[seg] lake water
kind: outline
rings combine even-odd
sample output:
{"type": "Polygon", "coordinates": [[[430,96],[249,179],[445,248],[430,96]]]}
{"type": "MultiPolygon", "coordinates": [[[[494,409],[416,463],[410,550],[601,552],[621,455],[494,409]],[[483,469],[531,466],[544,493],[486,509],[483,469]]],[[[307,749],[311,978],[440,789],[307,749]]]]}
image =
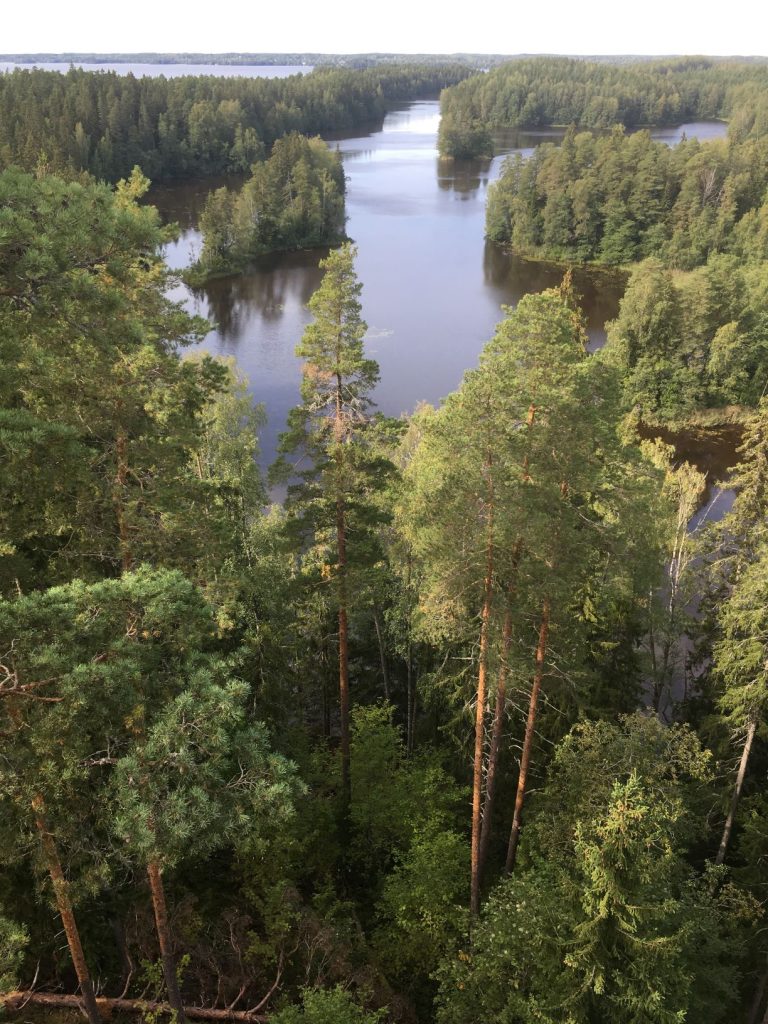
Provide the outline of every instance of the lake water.
{"type": "Polygon", "coordinates": [[[60,62],[18,63],[0,61],[0,71],[11,71],[17,68],[26,69],[34,68],[65,73],[73,66],[89,71],[113,71],[121,75],[132,74],[136,77],[155,76],[163,75],[167,78],[208,75],[220,77],[256,77],[281,78],[296,74],[305,74],[312,70],[312,66],[226,65],[217,64],[125,63],[121,62],[109,63],[60,62]]]}
{"type": "MultiPolygon", "coordinates": [[[[421,401],[436,402],[457,387],[465,370],[473,365],[502,315],[502,305],[514,306],[522,295],[558,284],[564,271],[560,267],[524,260],[483,239],[487,187],[499,174],[505,152],[528,152],[543,141],[560,139],[562,132],[548,131],[506,133],[499,141],[505,151],[490,161],[447,162],[438,160],[436,148],[439,108],[437,101],[420,101],[394,111],[368,133],[334,140],[341,152],[347,177],[347,231],[358,247],[357,271],[363,286],[363,313],[368,325],[366,352],[380,364],[381,380],[374,397],[381,411],[392,416],[410,411],[421,401]]],[[[215,327],[203,346],[215,354],[233,355],[250,380],[253,396],[267,407],[268,423],[262,435],[262,463],[271,462],[288,410],[299,401],[300,363],[293,350],[310,318],[305,305],[322,278],[317,264],[323,253],[306,251],[264,258],[243,274],[217,280],[194,292],[182,285],[176,294],[193,311],[211,319],[215,327]]],[[[167,219],[178,221],[183,229],[179,240],[168,248],[167,260],[175,269],[188,265],[201,244],[196,221],[208,190],[223,183],[207,181],[153,190],[150,196],[167,219]]],[[[604,323],[616,315],[625,280],[622,274],[576,269],[574,277],[587,315],[592,348],[604,341],[604,323]]],[[[705,130],[701,125],[684,126],[689,136],[705,130]]]]}

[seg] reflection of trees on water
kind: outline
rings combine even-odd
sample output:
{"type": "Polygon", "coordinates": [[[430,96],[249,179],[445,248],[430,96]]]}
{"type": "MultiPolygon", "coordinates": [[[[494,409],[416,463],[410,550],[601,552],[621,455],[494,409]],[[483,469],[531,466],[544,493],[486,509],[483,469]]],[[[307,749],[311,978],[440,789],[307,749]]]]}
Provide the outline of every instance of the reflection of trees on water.
{"type": "Polygon", "coordinates": [[[437,160],[437,177],[439,188],[444,191],[454,191],[460,194],[465,195],[475,192],[481,187],[488,187],[491,159],[482,159],[462,160],[456,159],[448,160],[437,160]]]}
{"type": "MultiPolygon", "coordinates": [[[[493,160],[489,158],[444,160],[437,160],[437,177],[439,188],[444,191],[454,191],[463,195],[468,195],[486,186],[499,175],[492,173],[493,160]]],[[[521,130],[517,129],[499,129],[493,133],[495,160],[518,152],[524,156],[529,156],[535,147],[543,142],[551,142],[559,145],[566,129],[521,130]]]]}
{"type": "Polygon", "coordinates": [[[206,177],[185,182],[153,185],[141,202],[156,207],[164,224],[176,223],[183,232],[198,229],[199,219],[210,192],[222,187],[239,190],[246,178],[243,174],[206,177]]]}
{"type": "MultiPolygon", "coordinates": [[[[559,285],[567,268],[563,265],[525,259],[510,252],[497,243],[485,241],[483,264],[485,284],[497,293],[499,304],[516,305],[525,293],[542,291],[559,285]]],[[[580,297],[581,305],[587,319],[591,350],[601,346],[605,338],[605,324],[617,316],[619,303],[626,285],[626,275],[617,270],[575,266],[573,270],[574,287],[580,297]]]]}
{"type": "Polygon", "coordinates": [[[287,309],[303,309],[318,286],[322,276],[317,264],[328,252],[320,249],[295,253],[275,255],[264,258],[241,274],[213,280],[195,291],[196,295],[206,297],[208,305],[208,313],[223,340],[237,343],[251,330],[254,323],[276,323],[282,319],[287,309]]]}

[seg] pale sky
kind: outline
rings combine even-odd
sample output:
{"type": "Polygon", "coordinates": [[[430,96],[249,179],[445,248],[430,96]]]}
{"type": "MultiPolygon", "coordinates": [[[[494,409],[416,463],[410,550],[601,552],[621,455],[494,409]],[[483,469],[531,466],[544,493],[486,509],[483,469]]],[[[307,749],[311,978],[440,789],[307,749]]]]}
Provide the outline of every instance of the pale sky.
{"type": "Polygon", "coordinates": [[[411,0],[223,0],[133,0],[117,4],[102,0],[6,0],[0,31],[0,52],[227,52],[429,52],[621,54],[768,54],[768,16],[761,0],[624,0],[531,0],[515,3],[511,0],[492,0],[474,4],[411,0]]]}

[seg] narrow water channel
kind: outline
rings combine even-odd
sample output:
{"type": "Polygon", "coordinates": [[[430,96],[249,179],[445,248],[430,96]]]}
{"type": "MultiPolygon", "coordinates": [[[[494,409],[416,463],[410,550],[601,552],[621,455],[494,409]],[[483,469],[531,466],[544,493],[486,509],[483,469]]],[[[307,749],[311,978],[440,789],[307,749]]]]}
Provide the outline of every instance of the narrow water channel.
{"type": "MultiPolygon", "coordinates": [[[[508,132],[497,138],[502,154],[489,161],[444,162],[437,158],[438,101],[418,101],[391,112],[367,133],[330,140],[341,152],[347,177],[347,231],[358,247],[357,270],[363,286],[363,314],[369,326],[366,350],[380,364],[381,380],[374,397],[380,410],[392,416],[411,411],[421,401],[436,402],[457,387],[465,370],[476,364],[479,353],[503,315],[502,305],[514,306],[523,295],[558,284],[563,268],[514,257],[483,238],[487,186],[499,175],[505,154],[530,151],[541,142],[561,139],[560,131],[508,132]]],[[[271,463],[289,409],[299,401],[300,364],[293,351],[309,318],[305,305],[322,278],[317,264],[324,253],[316,250],[264,257],[242,274],[216,280],[195,292],[181,285],[176,295],[193,311],[209,318],[215,326],[202,347],[216,354],[233,355],[249,379],[254,399],[265,404],[268,420],[262,435],[262,464],[271,463]]],[[[155,189],[150,196],[165,218],[181,224],[179,240],[167,248],[167,260],[175,269],[187,265],[199,249],[198,217],[209,189],[237,181],[205,181],[155,189]]],[[[605,322],[616,315],[625,280],[621,273],[576,269],[575,280],[587,316],[591,348],[603,343],[605,322]]],[[[705,138],[725,131],[722,124],[703,123],[660,132],[671,144],[685,133],[705,138]]]]}

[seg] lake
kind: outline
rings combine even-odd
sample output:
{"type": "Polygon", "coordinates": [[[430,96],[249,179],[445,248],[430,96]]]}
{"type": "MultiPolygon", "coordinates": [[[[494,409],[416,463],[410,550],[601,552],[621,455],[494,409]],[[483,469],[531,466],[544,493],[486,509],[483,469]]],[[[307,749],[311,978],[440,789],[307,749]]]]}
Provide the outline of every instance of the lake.
{"type": "MultiPolygon", "coordinates": [[[[563,268],[514,257],[484,238],[485,201],[489,183],[499,176],[504,156],[510,152],[529,153],[539,142],[562,138],[562,131],[508,132],[498,140],[505,152],[489,161],[448,162],[437,159],[438,101],[419,101],[393,111],[368,132],[332,140],[341,152],[347,177],[347,231],[358,247],[357,271],[363,286],[363,314],[369,326],[366,342],[367,353],[379,362],[382,378],[374,396],[379,408],[389,416],[411,411],[421,401],[436,402],[457,387],[465,370],[475,365],[480,352],[502,316],[502,305],[514,306],[524,294],[559,284],[563,268]]],[[[293,350],[310,318],[305,305],[321,280],[318,250],[262,258],[243,274],[215,280],[194,292],[182,285],[175,294],[191,310],[209,318],[216,325],[203,346],[215,354],[232,355],[249,378],[253,395],[267,407],[268,423],[262,434],[262,463],[271,462],[288,410],[299,401],[300,363],[293,350]]],[[[224,183],[207,181],[154,189],[149,197],[166,219],[180,222],[181,238],[167,249],[168,264],[178,269],[189,264],[201,244],[196,221],[209,189],[224,183]]],[[[625,283],[622,273],[576,269],[574,276],[587,315],[592,349],[603,343],[605,321],[615,316],[625,283]]],[[[724,134],[725,124],[682,125],[688,136],[714,130],[724,134]]]]}

